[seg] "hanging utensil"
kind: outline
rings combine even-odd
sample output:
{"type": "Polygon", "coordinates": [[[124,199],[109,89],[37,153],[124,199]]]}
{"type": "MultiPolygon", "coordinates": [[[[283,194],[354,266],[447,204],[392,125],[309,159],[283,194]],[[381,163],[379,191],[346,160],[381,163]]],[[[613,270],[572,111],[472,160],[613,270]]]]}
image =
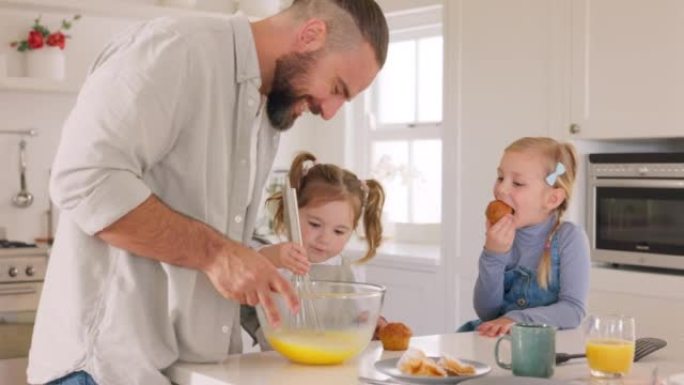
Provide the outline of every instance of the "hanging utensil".
{"type": "Polygon", "coordinates": [[[26,175],[26,140],[22,137],[19,144],[19,163],[20,185],[20,191],[13,197],[12,202],[15,207],[25,208],[31,205],[33,202],[34,196],[27,190],[26,175]]]}

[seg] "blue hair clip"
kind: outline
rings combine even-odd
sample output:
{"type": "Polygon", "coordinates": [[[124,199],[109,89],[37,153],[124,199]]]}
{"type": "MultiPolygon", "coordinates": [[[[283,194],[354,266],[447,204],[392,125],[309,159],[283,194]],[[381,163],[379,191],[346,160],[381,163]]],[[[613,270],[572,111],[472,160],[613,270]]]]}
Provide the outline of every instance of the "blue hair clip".
{"type": "Polygon", "coordinates": [[[565,166],[560,162],[558,162],[556,166],[556,169],[546,177],[546,183],[551,186],[554,186],[558,177],[564,174],[565,174],[566,170],[565,166]]]}

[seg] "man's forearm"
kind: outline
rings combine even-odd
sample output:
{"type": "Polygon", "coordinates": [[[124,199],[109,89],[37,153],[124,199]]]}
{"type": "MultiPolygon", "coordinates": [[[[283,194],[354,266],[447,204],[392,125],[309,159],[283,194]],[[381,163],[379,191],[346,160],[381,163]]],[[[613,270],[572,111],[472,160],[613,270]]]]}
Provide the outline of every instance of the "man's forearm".
{"type": "Polygon", "coordinates": [[[211,263],[214,257],[227,248],[232,247],[234,243],[206,224],[183,215],[173,210],[167,206],[155,196],[153,194],[140,205],[106,228],[96,234],[101,239],[109,244],[141,256],[180,266],[201,270],[211,263]]]}

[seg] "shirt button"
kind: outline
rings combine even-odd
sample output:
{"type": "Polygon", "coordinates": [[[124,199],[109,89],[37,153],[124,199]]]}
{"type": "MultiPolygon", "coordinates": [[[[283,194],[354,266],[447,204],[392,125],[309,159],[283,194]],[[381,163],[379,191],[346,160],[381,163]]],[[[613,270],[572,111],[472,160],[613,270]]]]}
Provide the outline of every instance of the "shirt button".
{"type": "Polygon", "coordinates": [[[242,216],[238,215],[237,214],[234,218],[234,221],[237,223],[241,223],[243,219],[242,216]]]}
{"type": "Polygon", "coordinates": [[[230,330],[228,326],[224,325],[225,326],[222,326],[221,330],[224,334],[228,334],[230,330]]]}
{"type": "Polygon", "coordinates": [[[524,307],[527,303],[526,299],[521,297],[517,299],[516,304],[520,307],[524,307]]]}
{"type": "Polygon", "coordinates": [[[255,103],[253,99],[248,99],[247,103],[249,107],[253,107],[255,103]]]}

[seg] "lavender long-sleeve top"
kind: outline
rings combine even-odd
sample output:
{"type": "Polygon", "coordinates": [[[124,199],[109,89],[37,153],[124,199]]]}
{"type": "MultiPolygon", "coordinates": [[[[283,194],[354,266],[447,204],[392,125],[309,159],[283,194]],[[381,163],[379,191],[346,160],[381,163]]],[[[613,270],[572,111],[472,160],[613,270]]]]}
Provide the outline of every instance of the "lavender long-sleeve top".
{"type": "Polygon", "coordinates": [[[556,236],[559,243],[560,263],[560,289],[558,301],[552,305],[510,311],[505,314],[501,314],[504,305],[504,273],[520,265],[535,272],[543,252],[545,241],[555,222],[555,217],[551,216],[548,220],[541,223],[516,230],[515,238],[511,249],[505,253],[494,253],[483,250],[479,260],[479,275],[475,285],[474,300],[475,311],[481,320],[486,321],[494,319],[503,315],[518,322],[530,322],[550,324],[562,329],[577,327],[585,316],[589,286],[590,260],[589,248],[587,236],[581,227],[570,222],[563,222],[559,228],[556,236]]]}

